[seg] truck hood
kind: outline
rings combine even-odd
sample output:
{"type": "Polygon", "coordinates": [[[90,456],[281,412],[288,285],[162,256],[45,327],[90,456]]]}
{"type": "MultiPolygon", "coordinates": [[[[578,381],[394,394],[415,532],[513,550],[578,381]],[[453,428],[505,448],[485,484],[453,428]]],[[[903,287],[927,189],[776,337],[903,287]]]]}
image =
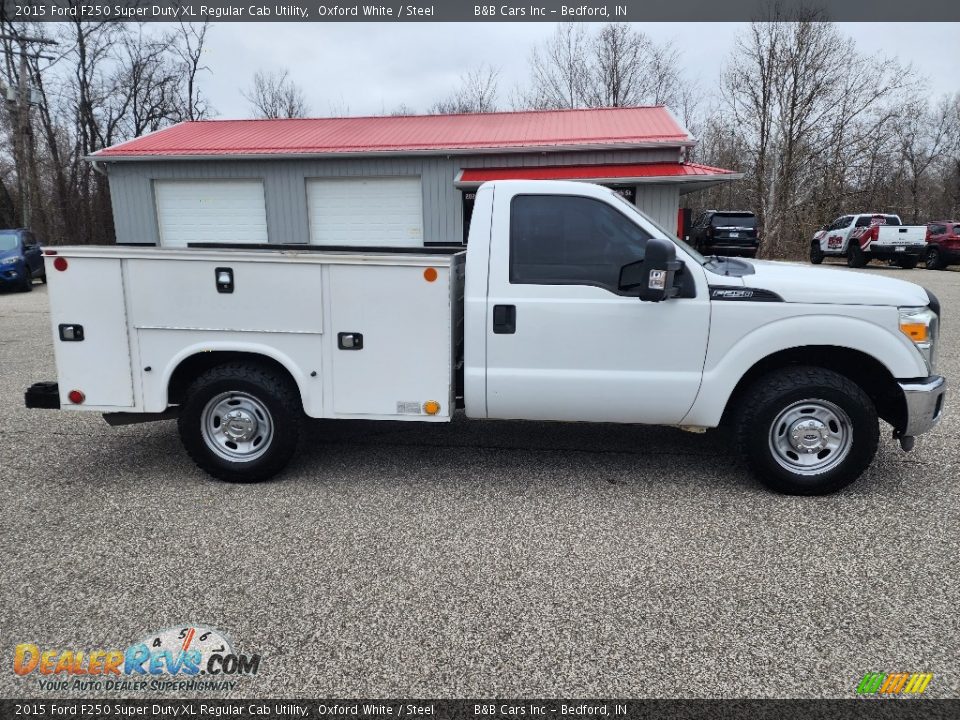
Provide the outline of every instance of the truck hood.
{"type": "Polygon", "coordinates": [[[929,299],[925,288],[910,282],[837,268],[823,268],[797,263],[752,260],[748,263],[754,267],[755,272],[738,278],[727,277],[711,273],[710,285],[738,285],[741,280],[744,287],[767,290],[781,296],[785,302],[820,304],[898,306],[920,307],[928,305],[929,299]]]}

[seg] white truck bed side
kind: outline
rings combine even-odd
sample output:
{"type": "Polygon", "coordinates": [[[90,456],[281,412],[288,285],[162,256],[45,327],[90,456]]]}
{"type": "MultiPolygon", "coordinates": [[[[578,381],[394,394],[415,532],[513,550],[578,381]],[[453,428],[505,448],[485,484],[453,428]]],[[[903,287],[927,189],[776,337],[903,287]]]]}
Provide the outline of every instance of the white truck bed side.
{"type": "Polygon", "coordinates": [[[462,314],[463,254],[402,254],[276,250],[182,249],[89,246],[56,248],[57,256],[46,256],[61,406],[80,409],[67,398],[73,388],[85,393],[84,410],[161,412],[168,407],[167,391],[172,373],[181,362],[198,353],[224,351],[256,353],[274,359],[286,368],[299,387],[306,413],[311,417],[422,420],[449,420],[455,405],[456,326],[462,314]],[[84,326],[83,341],[62,342],[56,329],[60,323],[84,326]],[[339,349],[338,333],[362,334],[362,349],[339,349]],[[218,292],[217,273],[224,268],[232,271],[232,292],[218,292]],[[430,400],[440,403],[440,412],[425,416],[422,404],[430,400]],[[55,258],[67,260],[67,270],[56,271],[55,258]]]}

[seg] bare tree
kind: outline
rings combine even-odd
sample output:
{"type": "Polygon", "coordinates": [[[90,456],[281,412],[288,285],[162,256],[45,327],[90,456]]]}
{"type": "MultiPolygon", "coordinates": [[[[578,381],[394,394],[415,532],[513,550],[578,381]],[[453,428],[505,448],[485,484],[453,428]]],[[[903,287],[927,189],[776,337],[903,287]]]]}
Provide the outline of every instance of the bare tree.
{"type": "Polygon", "coordinates": [[[308,115],[309,109],[302,89],[290,78],[288,69],[282,69],[278,71],[256,71],[251,88],[240,93],[251,104],[256,117],[268,119],[285,118],[302,118],[308,115]]]}
{"type": "Polygon", "coordinates": [[[460,76],[459,87],[446,99],[436,102],[431,108],[431,113],[442,114],[484,113],[497,111],[498,88],[500,73],[500,69],[482,64],[460,76]]]}
{"type": "Polygon", "coordinates": [[[172,43],[172,47],[180,61],[179,68],[185,81],[179,109],[182,119],[191,121],[205,119],[211,115],[212,109],[198,87],[198,77],[201,72],[209,72],[209,68],[202,62],[204,47],[210,26],[210,22],[196,23],[181,22],[175,35],[178,42],[172,43]]]}
{"type": "Polygon", "coordinates": [[[592,40],[593,65],[586,78],[583,98],[588,105],[608,107],[638,105],[642,93],[641,86],[646,71],[645,55],[650,44],[647,38],[626,23],[606,24],[592,40]]]}
{"type": "Polygon", "coordinates": [[[557,109],[581,107],[584,103],[584,98],[589,82],[589,40],[583,25],[567,23],[558,26],[553,36],[542,45],[533,49],[530,54],[531,86],[526,103],[531,107],[557,109]]]}
{"type": "Polygon", "coordinates": [[[692,106],[693,97],[684,93],[679,66],[679,51],[670,43],[658,44],[629,24],[611,23],[601,27],[593,36],[581,25],[569,24],[560,25],[552,37],[532,51],[530,58],[531,85],[520,104],[538,108],[616,107],[650,104],[680,105],[683,100],[692,106]]]}
{"type": "Polygon", "coordinates": [[[745,153],[751,204],[757,213],[766,239],[764,252],[778,256],[798,256],[809,241],[810,215],[821,216],[828,205],[838,203],[854,188],[861,192],[875,176],[888,149],[890,122],[897,104],[908,104],[907,87],[916,82],[909,70],[894,63],[860,56],[852,41],[840,35],[836,27],[811,10],[786,19],[774,8],[772,18],[754,23],[738,39],[733,59],[722,76],[723,107],[745,153]]]}
{"type": "MultiPolygon", "coordinates": [[[[198,118],[210,111],[195,87],[196,72],[203,68],[199,61],[204,31],[195,28],[184,34],[135,23],[71,21],[34,27],[4,24],[3,29],[10,34],[53,36],[60,43],[53,49],[28,48],[31,103],[31,146],[28,166],[30,193],[13,197],[4,191],[23,165],[8,170],[2,158],[8,144],[0,149],[0,207],[5,196],[21,207],[31,208],[31,225],[46,242],[110,242],[113,234],[108,181],[86,158],[98,150],[189,117],[198,118]],[[183,64],[190,55],[197,59],[193,73],[183,64]]],[[[0,69],[0,87],[17,82],[17,69],[11,66],[12,51],[6,47],[5,64],[0,69]]]]}
{"type": "Polygon", "coordinates": [[[898,115],[894,122],[896,138],[909,204],[911,222],[918,222],[921,217],[921,196],[930,190],[925,182],[938,161],[948,152],[954,150],[951,121],[955,108],[947,98],[932,108],[919,101],[898,115]]]}

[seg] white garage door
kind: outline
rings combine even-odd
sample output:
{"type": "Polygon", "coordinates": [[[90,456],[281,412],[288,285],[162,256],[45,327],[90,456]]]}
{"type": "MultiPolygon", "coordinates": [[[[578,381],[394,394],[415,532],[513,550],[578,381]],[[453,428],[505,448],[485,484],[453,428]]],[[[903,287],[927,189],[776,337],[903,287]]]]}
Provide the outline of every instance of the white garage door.
{"type": "Polygon", "coordinates": [[[161,245],[182,247],[194,242],[268,243],[263,183],[258,180],[177,180],[173,181],[154,181],[154,187],[161,245]]]}
{"type": "Polygon", "coordinates": [[[334,179],[311,179],[307,181],[307,193],[311,243],[323,245],[377,246],[417,247],[423,245],[423,219],[421,181],[419,177],[394,177],[390,178],[334,179]]]}

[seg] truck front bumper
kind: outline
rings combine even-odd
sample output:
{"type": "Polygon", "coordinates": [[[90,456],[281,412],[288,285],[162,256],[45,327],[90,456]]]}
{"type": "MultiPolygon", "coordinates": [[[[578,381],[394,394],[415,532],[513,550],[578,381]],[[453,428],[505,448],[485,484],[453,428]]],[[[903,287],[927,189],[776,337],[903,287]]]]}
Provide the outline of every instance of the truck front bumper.
{"type": "Polygon", "coordinates": [[[898,383],[903,393],[906,411],[904,428],[895,434],[899,437],[911,437],[924,433],[936,425],[942,417],[947,387],[946,379],[941,376],[933,376],[919,380],[902,381],[898,383]]]}

